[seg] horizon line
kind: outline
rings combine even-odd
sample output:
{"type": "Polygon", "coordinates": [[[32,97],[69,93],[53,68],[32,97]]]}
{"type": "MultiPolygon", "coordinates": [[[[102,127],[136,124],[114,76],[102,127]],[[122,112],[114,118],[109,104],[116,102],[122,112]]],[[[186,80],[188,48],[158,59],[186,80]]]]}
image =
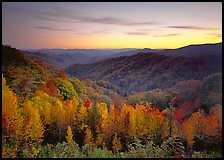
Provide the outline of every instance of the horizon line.
{"type": "Polygon", "coordinates": [[[70,50],[74,49],[81,50],[112,50],[127,49],[153,49],[157,50],[172,49],[177,49],[189,46],[196,45],[202,45],[217,44],[222,43],[222,40],[221,42],[213,43],[204,43],[190,44],[175,48],[152,48],[148,47],[138,48],[135,47],[131,48],[130,47],[124,48],[126,47],[122,48],[45,48],[47,47],[43,48],[20,48],[14,47],[11,45],[1,43],[3,44],[1,45],[7,45],[13,48],[15,48],[19,50],[34,50],[49,49],[55,49],[70,50]]]}

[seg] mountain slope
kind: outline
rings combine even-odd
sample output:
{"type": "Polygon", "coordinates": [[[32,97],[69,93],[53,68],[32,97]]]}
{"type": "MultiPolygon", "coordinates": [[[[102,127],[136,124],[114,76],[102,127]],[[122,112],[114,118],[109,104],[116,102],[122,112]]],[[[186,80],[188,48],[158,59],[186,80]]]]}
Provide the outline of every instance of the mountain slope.
{"type": "Polygon", "coordinates": [[[13,90],[17,95],[25,97],[29,97],[38,87],[45,79],[47,79],[49,74],[47,70],[42,66],[38,63],[32,61],[26,58],[25,59],[24,52],[23,52],[14,48],[7,46],[2,45],[2,72],[6,80],[8,86],[13,89],[13,90]]]}
{"type": "Polygon", "coordinates": [[[191,45],[175,49],[169,49],[161,50],[160,52],[167,55],[185,56],[191,56],[208,55],[222,55],[222,43],[217,43],[213,44],[207,44],[191,45]]]}
{"type": "Polygon", "coordinates": [[[76,63],[80,63],[82,64],[94,62],[111,57],[117,57],[123,55],[129,55],[138,53],[138,49],[46,49],[34,50],[24,49],[26,52],[26,57],[32,60],[37,60],[42,61],[49,64],[50,65],[62,69],[76,63]]]}
{"type": "Polygon", "coordinates": [[[213,44],[193,45],[187,46],[176,49],[166,49],[162,50],[158,49],[152,49],[148,48],[142,49],[131,48],[117,49],[40,49],[38,50],[24,49],[26,52],[26,57],[32,60],[36,60],[41,61],[47,63],[51,66],[53,66],[51,68],[63,69],[67,67],[76,63],[87,64],[85,63],[90,63],[98,61],[105,59],[118,57],[125,56],[129,56],[134,55],[141,52],[143,53],[152,52],[162,53],[166,55],[185,56],[192,57],[190,56],[207,55],[222,55],[222,43],[216,43],[218,44],[213,44]]]}
{"type": "Polygon", "coordinates": [[[75,64],[65,69],[72,76],[76,76],[82,79],[88,78],[94,80],[102,80],[107,81],[113,85],[120,87],[120,94],[125,96],[137,92],[151,90],[157,88],[167,88],[172,86],[181,80],[198,79],[200,80],[209,75],[222,71],[222,63],[221,56],[217,56],[209,55],[194,57],[184,57],[168,56],[163,54],[155,53],[141,53],[131,56],[121,57],[104,60],[98,62],[87,64],[75,64]]]}

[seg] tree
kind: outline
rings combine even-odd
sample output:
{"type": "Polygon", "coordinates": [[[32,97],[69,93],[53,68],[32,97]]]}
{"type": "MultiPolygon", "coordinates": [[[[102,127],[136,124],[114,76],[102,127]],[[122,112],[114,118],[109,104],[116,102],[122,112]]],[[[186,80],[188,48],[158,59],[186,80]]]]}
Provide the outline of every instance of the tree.
{"type": "Polygon", "coordinates": [[[108,135],[107,132],[108,132],[107,128],[107,124],[108,112],[107,105],[104,103],[97,103],[96,105],[99,109],[99,110],[101,117],[101,123],[100,128],[101,132],[103,135],[104,140],[107,140],[108,139],[108,135]]]}
{"type": "Polygon", "coordinates": [[[206,136],[211,136],[215,138],[213,139],[220,141],[221,143],[222,139],[222,106],[218,104],[216,105],[211,107],[209,113],[210,114],[206,117],[205,122],[205,127],[203,127],[203,131],[206,136]]]}
{"type": "Polygon", "coordinates": [[[63,100],[68,100],[68,99],[70,100],[74,98],[72,97],[76,97],[78,100],[78,96],[71,82],[68,81],[68,80],[57,77],[57,79],[56,77],[53,81],[59,91],[59,95],[62,96],[63,100]]]}
{"type": "Polygon", "coordinates": [[[203,111],[201,110],[198,111],[192,114],[190,118],[184,123],[183,127],[185,139],[187,140],[189,147],[192,147],[194,143],[194,136],[196,135],[201,136],[203,133],[204,127],[206,127],[205,122],[205,116],[203,111]]]}
{"type": "Polygon", "coordinates": [[[146,106],[142,105],[137,105],[136,108],[136,113],[135,111],[136,117],[136,133],[138,137],[142,137],[142,136],[147,134],[149,133],[147,129],[148,128],[147,126],[149,122],[147,122],[147,116],[150,116],[145,112],[148,110],[150,110],[150,107],[148,103],[147,102],[146,106]]]}
{"type": "Polygon", "coordinates": [[[64,70],[60,70],[58,74],[56,75],[59,77],[63,79],[65,79],[69,76],[68,75],[64,70]]]}
{"type": "Polygon", "coordinates": [[[115,130],[116,116],[114,105],[112,104],[109,109],[109,112],[107,118],[107,131],[108,137],[111,137],[115,130]]]}
{"type": "Polygon", "coordinates": [[[53,123],[54,122],[53,113],[53,106],[52,101],[55,100],[53,97],[51,97],[47,94],[42,91],[38,90],[34,93],[34,94],[32,99],[30,100],[32,104],[32,106],[36,108],[39,112],[41,116],[42,121],[44,124],[45,125],[49,125],[53,123]]]}
{"type": "Polygon", "coordinates": [[[72,147],[73,143],[73,137],[72,130],[70,126],[68,126],[66,139],[69,147],[72,147]]]}
{"type": "Polygon", "coordinates": [[[91,100],[88,98],[84,103],[84,107],[88,108],[92,106],[91,100]]]}
{"type": "Polygon", "coordinates": [[[16,135],[21,132],[20,128],[21,129],[22,118],[19,112],[19,109],[16,95],[6,86],[6,81],[2,74],[2,123],[3,135],[16,135]]]}
{"type": "Polygon", "coordinates": [[[87,144],[89,146],[89,150],[92,151],[93,149],[93,143],[94,141],[93,136],[91,130],[89,127],[86,127],[85,133],[84,144],[87,144]]]}
{"type": "Polygon", "coordinates": [[[78,106],[77,115],[75,121],[77,128],[78,131],[83,131],[87,125],[86,124],[85,125],[88,114],[86,107],[85,108],[82,104],[79,108],[78,106]]]}
{"type": "Polygon", "coordinates": [[[63,136],[64,132],[66,128],[66,117],[67,117],[64,107],[63,103],[59,100],[57,100],[55,105],[56,113],[56,122],[58,129],[59,139],[60,141],[63,136]]]}
{"type": "Polygon", "coordinates": [[[45,83],[41,84],[39,88],[39,90],[41,90],[49,95],[53,97],[58,97],[58,90],[54,83],[53,84],[52,80],[46,80],[45,83]]]}
{"type": "Polygon", "coordinates": [[[43,137],[44,127],[42,122],[40,116],[38,109],[37,109],[33,107],[31,102],[28,100],[29,101],[25,101],[23,105],[24,105],[24,111],[23,109],[24,119],[24,126],[22,134],[22,140],[23,140],[32,144],[39,140],[42,140],[43,137]]]}
{"type": "Polygon", "coordinates": [[[115,134],[112,141],[112,150],[115,152],[117,152],[121,150],[122,149],[122,145],[119,137],[118,138],[116,132],[115,134]]]}
{"type": "Polygon", "coordinates": [[[131,136],[136,136],[136,112],[134,108],[132,107],[131,107],[129,112],[130,116],[129,118],[130,122],[130,126],[128,130],[128,134],[131,136]]]}

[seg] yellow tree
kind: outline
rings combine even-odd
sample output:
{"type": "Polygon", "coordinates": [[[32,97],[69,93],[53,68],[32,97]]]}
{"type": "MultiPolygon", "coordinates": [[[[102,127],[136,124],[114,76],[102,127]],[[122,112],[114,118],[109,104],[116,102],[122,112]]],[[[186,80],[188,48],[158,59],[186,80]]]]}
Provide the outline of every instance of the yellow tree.
{"type": "Polygon", "coordinates": [[[222,145],[222,106],[219,104],[215,105],[210,111],[210,115],[211,113],[214,120],[215,120],[216,126],[216,134],[215,132],[216,137],[218,137],[219,144],[220,142],[222,145]]]}
{"type": "Polygon", "coordinates": [[[59,133],[59,137],[60,141],[63,136],[64,132],[66,128],[66,114],[65,109],[63,103],[59,100],[57,100],[55,105],[56,113],[56,122],[58,129],[59,133]]]}
{"type": "Polygon", "coordinates": [[[70,126],[68,126],[66,139],[67,141],[68,146],[71,147],[73,144],[73,137],[72,130],[70,126]]]}
{"type": "Polygon", "coordinates": [[[76,114],[75,120],[76,126],[79,131],[83,131],[85,128],[86,127],[87,127],[86,123],[86,119],[88,115],[87,109],[88,108],[84,107],[84,105],[82,105],[78,108],[77,112],[77,116],[76,114]]]}
{"type": "Polygon", "coordinates": [[[194,139],[195,133],[196,131],[194,126],[192,125],[194,125],[191,120],[189,120],[185,122],[183,128],[185,138],[190,148],[193,146],[194,142],[193,137],[194,139]]]}
{"type": "Polygon", "coordinates": [[[49,124],[49,125],[53,122],[52,111],[53,106],[51,101],[50,99],[54,97],[51,97],[47,94],[43,92],[38,90],[38,91],[35,92],[33,98],[31,100],[33,108],[34,107],[38,109],[41,116],[41,118],[44,124],[45,125],[49,124]]]}
{"type": "Polygon", "coordinates": [[[222,106],[218,104],[212,107],[211,108],[209,112],[209,115],[206,117],[205,122],[205,126],[203,127],[203,131],[205,135],[221,138],[222,136],[222,106]]]}
{"type": "MultiPolygon", "coordinates": [[[[163,127],[167,127],[168,123],[164,122],[165,119],[162,112],[161,112],[157,109],[149,107],[145,113],[145,126],[146,134],[152,136],[160,136],[158,137],[163,136],[164,138],[167,134],[167,132],[165,132],[163,127]]],[[[172,129],[172,134],[173,132],[173,127],[172,129]]]]}
{"type": "Polygon", "coordinates": [[[190,118],[184,123],[183,127],[185,139],[186,139],[189,145],[189,147],[192,147],[193,143],[194,145],[194,141],[193,139],[195,135],[200,135],[198,136],[202,135],[205,125],[205,116],[203,111],[201,110],[198,111],[192,114],[190,118]]]}
{"type": "Polygon", "coordinates": [[[111,137],[114,132],[114,130],[116,118],[114,105],[112,104],[110,107],[107,120],[107,131],[108,137],[111,137]]]}
{"type": "Polygon", "coordinates": [[[108,128],[107,124],[108,112],[107,105],[104,103],[97,103],[96,106],[98,106],[101,117],[101,124],[100,128],[101,132],[102,133],[105,140],[108,139],[108,130],[107,126],[108,128]]]}
{"type": "Polygon", "coordinates": [[[138,137],[141,137],[147,133],[146,127],[148,124],[148,123],[145,118],[147,116],[146,113],[146,107],[144,105],[140,104],[141,105],[136,105],[136,132],[138,137]]]}
{"type": "Polygon", "coordinates": [[[102,147],[103,143],[103,139],[102,134],[98,134],[96,137],[95,143],[97,144],[95,145],[102,147]]]}
{"type": "Polygon", "coordinates": [[[130,106],[124,103],[121,110],[120,115],[117,120],[118,121],[117,124],[117,131],[124,134],[127,134],[127,132],[129,128],[129,116],[130,116],[129,112],[130,106]]]}
{"type": "Polygon", "coordinates": [[[84,144],[88,144],[89,145],[89,149],[92,150],[93,150],[93,136],[90,128],[88,127],[86,127],[85,133],[84,144]]]}
{"type": "Polygon", "coordinates": [[[66,121],[67,125],[68,125],[72,126],[76,120],[77,110],[78,104],[79,104],[76,98],[74,96],[73,99],[68,101],[63,102],[66,104],[64,104],[66,107],[66,121]]]}
{"type": "Polygon", "coordinates": [[[84,143],[89,143],[87,144],[93,143],[93,139],[91,130],[89,129],[91,128],[86,127],[85,134],[85,136],[84,143]]]}
{"type": "Polygon", "coordinates": [[[44,127],[42,122],[40,116],[38,109],[37,109],[33,107],[31,102],[29,100],[23,103],[24,107],[23,111],[24,117],[24,129],[22,133],[22,140],[24,140],[31,143],[36,142],[38,140],[42,140],[43,137],[44,127]]]}
{"type": "Polygon", "coordinates": [[[2,123],[3,135],[12,135],[12,134],[16,135],[21,132],[22,124],[22,118],[19,113],[19,111],[17,99],[16,95],[6,86],[6,81],[2,74],[2,123]]]}
{"type": "Polygon", "coordinates": [[[136,136],[136,112],[134,108],[132,107],[131,106],[129,111],[130,117],[129,118],[130,122],[130,126],[128,130],[129,137],[130,136],[136,136]]]}

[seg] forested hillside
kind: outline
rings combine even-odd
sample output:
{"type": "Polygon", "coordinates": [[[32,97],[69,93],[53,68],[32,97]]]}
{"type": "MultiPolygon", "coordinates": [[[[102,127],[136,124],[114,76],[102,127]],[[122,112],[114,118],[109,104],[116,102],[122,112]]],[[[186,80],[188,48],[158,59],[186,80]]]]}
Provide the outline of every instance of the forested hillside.
{"type": "MultiPolygon", "coordinates": [[[[98,76],[97,82],[90,79],[81,80],[75,77],[69,77],[65,70],[53,71],[41,61],[34,62],[25,58],[23,52],[11,47],[2,45],[2,150],[2,158],[9,158],[87,158],[190,158],[222,157],[222,102],[219,101],[221,81],[222,77],[221,73],[213,74],[221,71],[220,67],[221,63],[217,57],[203,57],[190,59],[169,57],[163,55],[151,53],[138,54],[134,56],[116,58],[98,63],[87,65],[90,72],[88,76],[98,76]],[[116,77],[111,76],[115,79],[124,76],[127,71],[132,78],[142,75],[150,76],[167,73],[173,70],[177,72],[176,76],[181,75],[185,81],[189,75],[195,76],[201,79],[177,83],[166,90],[161,91],[162,96],[158,98],[154,92],[160,93],[159,89],[134,95],[126,101],[110,87],[103,77],[111,78],[108,73],[117,73],[116,77]],[[185,66],[184,72],[189,74],[184,76],[178,68],[185,66]],[[202,74],[195,73],[191,67],[195,67],[202,74]],[[172,61],[181,62],[174,67],[172,61]],[[99,74],[95,75],[94,70],[98,70],[99,74]],[[157,103],[158,99],[165,103],[157,103]],[[144,97],[140,100],[135,98],[144,97]],[[150,70],[150,74],[145,73],[150,70]]],[[[87,70],[79,67],[79,77],[87,70]]],[[[127,95],[132,95],[131,86],[125,91],[127,95]]],[[[139,78],[138,85],[144,84],[139,78]]]]}
{"type": "Polygon", "coordinates": [[[71,76],[75,76],[82,79],[89,79],[99,81],[105,81],[121,95],[125,96],[133,94],[137,92],[141,92],[151,90],[158,88],[169,88],[181,81],[193,79],[198,80],[202,80],[203,78],[215,73],[222,72],[222,55],[205,55],[194,57],[170,56],[157,53],[140,53],[135,55],[109,59],[93,63],[87,64],[75,64],[67,68],[66,70],[71,76]]]}

